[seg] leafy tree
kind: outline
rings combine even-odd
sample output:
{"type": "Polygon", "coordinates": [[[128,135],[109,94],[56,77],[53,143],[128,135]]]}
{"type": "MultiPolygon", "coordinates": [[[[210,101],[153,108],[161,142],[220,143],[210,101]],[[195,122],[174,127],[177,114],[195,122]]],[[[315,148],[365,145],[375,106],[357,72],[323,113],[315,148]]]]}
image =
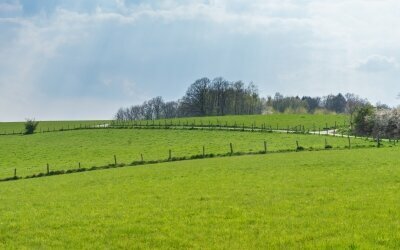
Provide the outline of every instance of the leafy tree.
{"type": "Polygon", "coordinates": [[[375,109],[372,105],[368,104],[366,105],[361,107],[357,110],[353,119],[355,133],[361,135],[368,135],[372,134],[374,126],[374,123],[372,117],[373,117],[375,113],[375,109]]]}
{"type": "Polygon", "coordinates": [[[38,125],[38,121],[37,123],[34,119],[27,119],[25,123],[25,133],[23,133],[27,135],[29,134],[33,134],[35,131],[38,125]]]}

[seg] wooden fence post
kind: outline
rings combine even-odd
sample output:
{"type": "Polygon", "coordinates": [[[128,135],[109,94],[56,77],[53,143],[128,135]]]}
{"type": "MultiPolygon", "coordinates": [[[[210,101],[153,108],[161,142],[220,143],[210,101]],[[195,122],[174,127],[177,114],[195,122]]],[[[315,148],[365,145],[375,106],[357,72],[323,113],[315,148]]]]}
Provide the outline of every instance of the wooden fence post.
{"type": "Polygon", "coordinates": [[[335,121],[334,134],[335,136],[336,134],[337,122],[335,121]]]}
{"type": "Polygon", "coordinates": [[[141,152],[141,161],[144,162],[143,154],[141,152]]]}
{"type": "Polygon", "coordinates": [[[203,159],[205,156],[205,146],[203,144],[203,159]]]}
{"type": "Polygon", "coordinates": [[[50,171],[49,168],[49,164],[47,162],[47,173],[48,175],[50,171]]]}
{"type": "Polygon", "coordinates": [[[82,168],[81,167],[81,162],[79,162],[78,165],[78,169],[82,168]]]}
{"type": "Polygon", "coordinates": [[[299,148],[299,143],[296,139],[296,150],[300,149],[299,148]]]}
{"type": "Polygon", "coordinates": [[[233,147],[232,143],[230,143],[230,147],[231,155],[233,154],[233,147]]]}
{"type": "Polygon", "coordinates": [[[117,158],[115,154],[114,157],[114,165],[117,165],[117,158]]]}
{"type": "Polygon", "coordinates": [[[267,153],[267,143],[268,142],[264,141],[264,152],[267,153]]]}
{"type": "Polygon", "coordinates": [[[17,169],[15,167],[14,172],[14,178],[17,178],[17,169]]]}
{"type": "Polygon", "coordinates": [[[327,146],[327,139],[325,137],[325,147],[324,147],[326,150],[327,146]]]}
{"type": "Polygon", "coordinates": [[[351,142],[349,134],[348,136],[348,146],[350,150],[351,148],[351,142]]]}

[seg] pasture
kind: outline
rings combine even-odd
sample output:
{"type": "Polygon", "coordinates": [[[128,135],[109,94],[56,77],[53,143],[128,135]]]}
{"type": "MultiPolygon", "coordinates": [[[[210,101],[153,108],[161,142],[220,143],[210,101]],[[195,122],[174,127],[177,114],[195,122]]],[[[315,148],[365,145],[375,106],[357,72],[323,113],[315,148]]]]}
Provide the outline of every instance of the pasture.
{"type": "MultiPolygon", "coordinates": [[[[340,114],[331,115],[320,114],[322,115],[304,114],[269,114],[267,115],[249,115],[227,116],[198,117],[190,118],[179,118],[173,119],[155,120],[154,124],[168,124],[181,125],[186,124],[191,125],[193,124],[206,126],[210,124],[216,127],[216,125],[234,127],[235,125],[239,127],[243,126],[248,127],[260,127],[264,125],[273,129],[279,129],[283,130],[304,127],[305,130],[313,130],[317,131],[319,129],[323,130],[327,128],[341,127],[349,125],[349,116],[340,114]]],[[[154,121],[142,121],[141,124],[153,124],[154,121]]]]}
{"type": "MultiPolygon", "coordinates": [[[[94,127],[102,125],[110,122],[111,121],[99,120],[95,120],[91,121],[39,121],[36,133],[37,132],[43,131],[66,130],[82,127],[80,128],[89,127],[94,127]]],[[[23,133],[24,129],[24,122],[0,122],[0,135],[2,134],[23,133]]]]}
{"type": "MultiPolygon", "coordinates": [[[[225,154],[230,152],[230,142],[234,152],[259,152],[264,150],[264,141],[267,141],[267,152],[273,152],[289,150],[296,150],[297,143],[306,150],[324,149],[326,143],[334,148],[344,148],[348,146],[348,138],[298,134],[254,132],[191,130],[157,129],[91,129],[44,133],[38,133],[31,135],[13,135],[0,137],[0,179],[13,176],[15,168],[18,176],[23,176],[45,172],[48,163],[51,170],[60,170],[77,169],[80,162],[82,167],[102,166],[114,163],[114,155],[116,155],[118,163],[128,164],[132,162],[141,160],[142,154],[145,161],[168,159],[170,149],[173,157],[188,157],[201,154],[204,146],[206,154],[225,154]]],[[[352,147],[370,147],[375,146],[375,142],[363,139],[350,138],[352,147]]]]}
{"type": "MultiPolygon", "coordinates": [[[[322,115],[300,114],[271,114],[269,115],[251,115],[229,116],[200,117],[188,118],[183,118],[143,121],[128,121],[115,123],[109,120],[81,121],[39,121],[37,132],[44,131],[42,132],[57,130],[69,130],[82,127],[97,127],[106,124],[132,125],[133,124],[150,125],[154,124],[156,125],[171,124],[176,126],[179,125],[187,125],[206,126],[210,125],[215,126],[227,126],[232,127],[236,126],[240,127],[244,126],[249,128],[253,126],[260,127],[264,125],[269,128],[286,130],[287,129],[293,129],[302,127],[306,130],[323,130],[327,128],[342,127],[349,125],[349,117],[346,115],[322,115]]],[[[21,133],[24,129],[24,122],[0,122],[0,134],[21,133]]]]}
{"type": "Polygon", "coordinates": [[[61,248],[74,249],[87,248],[106,249],[129,248],[163,249],[180,248],[207,249],[296,249],[395,249],[400,247],[400,193],[400,164],[398,148],[369,149],[320,151],[316,152],[287,153],[195,160],[90,172],[0,183],[0,248],[7,249],[20,248],[61,248]]]}

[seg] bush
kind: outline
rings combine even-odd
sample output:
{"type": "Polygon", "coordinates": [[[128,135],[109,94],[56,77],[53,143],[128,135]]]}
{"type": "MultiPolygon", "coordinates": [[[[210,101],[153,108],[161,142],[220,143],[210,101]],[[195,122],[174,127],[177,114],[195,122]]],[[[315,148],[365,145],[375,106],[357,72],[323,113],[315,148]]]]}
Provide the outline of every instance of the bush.
{"type": "Polygon", "coordinates": [[[23,133],[27,135],[29,134],[33,134],[35,131],[38,125],[38,121],[37,123],[34,119],[27,119],[25,123],[25,133],[23,133]]]}

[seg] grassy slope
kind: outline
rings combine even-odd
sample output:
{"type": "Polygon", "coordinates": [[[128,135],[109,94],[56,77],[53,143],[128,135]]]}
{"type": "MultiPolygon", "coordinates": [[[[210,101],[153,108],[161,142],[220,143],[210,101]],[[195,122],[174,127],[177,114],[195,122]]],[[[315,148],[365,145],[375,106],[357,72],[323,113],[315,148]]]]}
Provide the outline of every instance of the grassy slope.
{"type": "MultiPolygon", "coordinates": [[[[95,121],[40,121],[37,130],[38,133],[41,130],[57,130],[70,128],[82,126],[95,126],[101,124],[109,123],[111,121],[104,121],[99,120],[95,121]]],[[[25,130],[24,129],[24,122],[0,122],[0,134],[8,133],[12,133],[13,131],[16,133],[20,133],[25,130]]]]}
{"type": "MultiPolygon", "coordinates": [[[[180,119],[165,120],[155,121],[155,123],[161,122],[162,125],[166,120],[168,123],[172,122],[176,125],[179,121],[181,124],[187,122],[190,124],[194,122],[199,125],[202,121],[205,126],[210,122],[215,125],[219,122],[222,126],[227,123],[232,126],[236,123],[239,127],[245,124],[245,126],[250,126],[253,124],[260,126],[265,123],[265,124],[274,128],[278,125],[282,129],[286,129],[288,126],[292,128],[296,126],[303,125],[307,129],[313,129],[315,124],[316,130],[324,128],[328,123],[328,127],[334,127],[335,121],[339,127],[345,123],[349,124],[347,115],[321,115],[299,114],[276,114],[272,115],[250,115],[214,117],[178,118],[180,119]]],[[[44,121],[39,123],[38,130],[57,129],[72,127],[86,124],[89,125],[95,125],[109,123],[112,121],[44,121]]],[[[21,132],[24,128],[24,122],[0,122],[0,134],[3,133],[21,132]]],[[[142,124],[146,124],[147,121],[141,121],[142,124]]],[[[149,121],[150,125],[153,121],[149,121]]]]}
{"type": "Polygon", "coordinates": [[[69,175],[0,183],[0,248],[23,248],[63,247],[71,249],[84,248],[183,248],[256,249],[265,248],[369,249],[400,248],[400,164],[398,148],[291,153],[213,159],[171,163],[82,173],[69,175]]]}
{"type": "MultiPolygon", "coordinates": [[[[81,162],[83,167],[106,165],[114,162],[113,156],[117,155],[118,163],[128,163],[139,160],[141,152],[146,160],[158,160],[168,158],[168,152],[171,148],[173,156],[188,156],[201,154],[203,145],[205,146],[206,153],[223,154],[230,151],[229,143],[233,143],[234,152],[256,152],[264,150],[263,141],[267,141],[269,151],[295,149],[297,139],[302,147],[324,148],[326,137],[329,144],[335,147],[339,146],[343,148],[348,145],[347,138],[337,138],[322,136],[279,133],[217,131],[181,130],[162,130],[144,129],[140,130],[116,129],[101,130],[84,130],[38,134],[25,136],[17,135],[0,137],[0,178],[12,176],[16,167],[19,176],[44,172],[46,164],[50,164],[52,170],[61,169],[65,170],[78,167],[78,162],[81,162]]],[[[373,145],[375,143],[361,139],[352,139],[352,145],[373,145]]]]}
{"type": "MultiPolygon", "coordinates": [[[[326,124],[332,129],[335,125],[335,121],[337,126],[341,126],[345,124],[349,125],[349,117],[346,115],[324,115],[302,114],[274,114],[270,115],[249,115],[214,117],[207,117],[185,118],[174,119],[166,120],[166,122],[176,124],[179,122],[192,124],[193,123],[207,125],[210,123],[223,125],[227,124],[233,127],[235,123],[239,126],[245,125],[246,126],[252,126],[253,123],[260,128],[263,123],[276,129],[277,125],[281,129],[287,129],[288,125],[291,128],[301,125],[305,127],[305,129],[316,130],[325,128],[326,124]]],[[[165,121],[165,120],[155,121],[155,123],[161,122],[162,125],[165,121]]]]}

